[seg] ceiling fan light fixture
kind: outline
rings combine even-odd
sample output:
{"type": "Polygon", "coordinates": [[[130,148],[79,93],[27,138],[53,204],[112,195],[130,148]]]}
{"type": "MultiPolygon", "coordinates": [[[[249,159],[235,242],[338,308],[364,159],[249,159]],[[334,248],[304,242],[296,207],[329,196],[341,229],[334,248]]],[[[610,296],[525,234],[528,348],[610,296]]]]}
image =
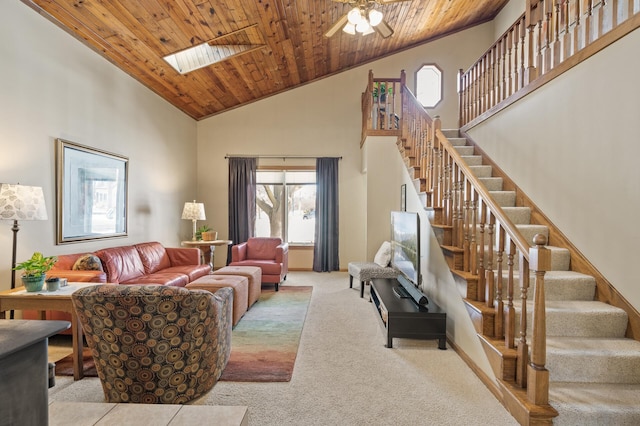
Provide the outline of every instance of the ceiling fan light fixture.
{"type": "Polygon", "coordinates": [[[356,26],[360,23],[365,20],[363,16],[359,7],[354,7],[347,15],[349,23],[350,23],[355,26],[356,26]]]}
{"type": "Polygon", "coordinates": [[[355,25],[349,22],[344,26],[343,31],[344,32],[351,35],[355,35],[356,33],[356,29],[355,25]]]}
{"type": "Polygon", "coordinates": [[[363,19],[357,24],[355,28],[357,32],[364,34],[366,33],[368,34],[370,30],[372,30],[371,26],[367,20],[363,19]]]}
{"type": "Polygon", "coordinates": [[[383,18],[383,14],[379,11],[375,9],[372,9],[369,13],[369,22],[371,26],[376,26],[381,22],[383,18]]]}
{"type": "Polygon", "coordinates": [[[370,25],[368,25],[368,29],[363,32],[362,33],[363,37],[364,36],[371,34],[375,32],[373,27],[370,25]]]}

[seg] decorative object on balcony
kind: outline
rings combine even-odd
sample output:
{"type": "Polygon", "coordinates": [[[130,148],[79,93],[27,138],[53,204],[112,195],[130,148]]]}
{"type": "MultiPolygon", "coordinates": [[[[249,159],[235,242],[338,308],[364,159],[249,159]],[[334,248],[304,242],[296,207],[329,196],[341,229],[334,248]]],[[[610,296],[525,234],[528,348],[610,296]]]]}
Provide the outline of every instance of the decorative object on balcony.
{"type": "Polygon", "coordinates": [[[0,189],[0,220],[14,220],[12,229],[13,235],[11,289],[15,289],[16,246],[17,248],[17,232],[20,230],[18,220],[48,220],[43,193],[42,187],[8,184],[1,184],[0,189]]]}
{"type": "Polygon", "coordinates": [[[334,25],[323,35],[328,38],[331,37],[341,29],[348,34],[354,35],[358,33],[364,36],[377,31],[384,39],[389,37],[395,33],[385,20],[382,12],[376,9],[376,5],[384,5],[390,3],[404,2],[409,0],[332,0],[335,2],[353,5],[353,8],[334,23],[334,25]]]}
{"type": "Polygon", "coordinates": [[[188,220],[192,220],[193,232],[192,237],[192,241],[197,241],[197,235],[196,224],[197,220],[206,220],[206,217],[203,203],[197,203],[195,199],[193,202],[185,202],[182,214],[182,219],[188,220]]]}
{"type": "Polygon", "coordinates": [[[45,279],[45,275],[54,265],[58,258],[54,256],[45,257],[41,252],[34,252],[31,258],[18,264],[13,268],[16,270],[23,270],[22,280],[27,292],[34,292],[41,291],[43,287],[45,279]]]}

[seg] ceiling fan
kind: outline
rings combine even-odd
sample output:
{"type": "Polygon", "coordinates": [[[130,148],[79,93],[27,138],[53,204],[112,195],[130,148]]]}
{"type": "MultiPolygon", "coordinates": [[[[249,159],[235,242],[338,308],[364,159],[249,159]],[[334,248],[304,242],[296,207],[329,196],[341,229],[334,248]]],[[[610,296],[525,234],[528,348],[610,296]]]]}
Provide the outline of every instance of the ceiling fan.
{"type": "Polygon", "coordinates": [[[383,13],[376,9],[376,6],[381,6],[386,4],[402,2],[411,0],[331,0],[338,3],[343,3],[353,5],[353,8],[339,19],[333,25],[324,35],[328,38],[333,36],[341,29],[345,32],[353,35],[357,33],[365,35],[377,32],[384,38],[390,37],[394,32],[393,30],[384,19],[383,13]]]}

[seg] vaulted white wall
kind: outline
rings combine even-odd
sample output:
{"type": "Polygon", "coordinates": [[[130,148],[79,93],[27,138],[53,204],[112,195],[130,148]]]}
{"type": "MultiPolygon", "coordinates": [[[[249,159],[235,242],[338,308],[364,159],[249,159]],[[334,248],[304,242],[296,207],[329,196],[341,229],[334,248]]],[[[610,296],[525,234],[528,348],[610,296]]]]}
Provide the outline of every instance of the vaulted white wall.
{"type": "MultiPolygon", "coordinates": [[[[373,224],[388,223],[388,210],[368,209],[368,197],[375,197],[376,188],[367,188],[362,166],[360,145],[361,131],[361,94],[366,87],[369,69],[373,70],[375,77],[399,77],[402,69],[406,69],[408,87],[413,87],[414,72],[424,63],[436,63],[444,72],[444,100],[429,114],[441,116],[445,127],[456,127],[458,118],[458,99],[456,89],[456,75],[459,69],[469,67],[492,41],[492,25],[486,24],[402,52],[240,108],[198,122],[198,196],[206,203],[209,223],[223,235],[228,235],[228,165],[225,154],[259,155],[287,155],[342,156],[340,167],[340,260],[343,270],[350,261],[370,259],[381,242],[389,236],[389,229],[373,224]]],[[[294,267],[311,268],[310,257],[289,264],[294,267]]],[[[392,195],[396,208],[399,203],[399,185],[395,185],[392,195]]],[[[369,173],[400,173],[387,170],[369,169],[369,173]]],[[[218,256],[215,261],[218,266],[225,261],[223,256],[218,256]]],[[[297,164],[296,160],[287,160],[282,164],[297,164]]]]}
{"type": "MultiPolygon", "coordinates": [[[[24,260],[37,250],[48,255],[89,251],[102,247],[156,240],[175,247],[189,234],[190,224],[180,219],[183,202],[196,196],[196,126],[195,122],[74,38],[19,1],[1,1],[0,6],[0,99],[0,182],[43,186],[49,220],[41,222],[21,222],[18,237],[18,261],[24,260]],[[125,238],[56,246],[55,241],[55,189],[54,138],[60,138],[130,157],[129,192],[129,236],[125,238]]],[[[0,291],[9,288],[12,244],[11,221],[0,221],[0,291]]]]}

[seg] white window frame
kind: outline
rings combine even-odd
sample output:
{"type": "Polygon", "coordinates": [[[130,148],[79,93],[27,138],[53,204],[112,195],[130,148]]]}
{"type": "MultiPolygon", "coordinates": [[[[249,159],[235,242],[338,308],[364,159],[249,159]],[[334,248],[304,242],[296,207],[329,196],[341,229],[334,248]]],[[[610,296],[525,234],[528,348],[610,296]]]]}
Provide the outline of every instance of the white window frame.
{"type": "Polygon", "coordinates": [[[422,104],[424,108],[431,109],[437,107],[443,98],[443,72],[437,64],[433,63],[424,63],[416,70],[415,75],[415,91],[416,97],[421,104],[422,104]],[[439,99],[435,102],[431,103],[425,103],[424,98],[421,94],[419,86],[420,77],[419,74],[426,69],[435,71],[438,80],[436,84],[432,85],[435,87],[437,84],[437,89],[435,89],[439,91],[437,98],[439,99]]]}

